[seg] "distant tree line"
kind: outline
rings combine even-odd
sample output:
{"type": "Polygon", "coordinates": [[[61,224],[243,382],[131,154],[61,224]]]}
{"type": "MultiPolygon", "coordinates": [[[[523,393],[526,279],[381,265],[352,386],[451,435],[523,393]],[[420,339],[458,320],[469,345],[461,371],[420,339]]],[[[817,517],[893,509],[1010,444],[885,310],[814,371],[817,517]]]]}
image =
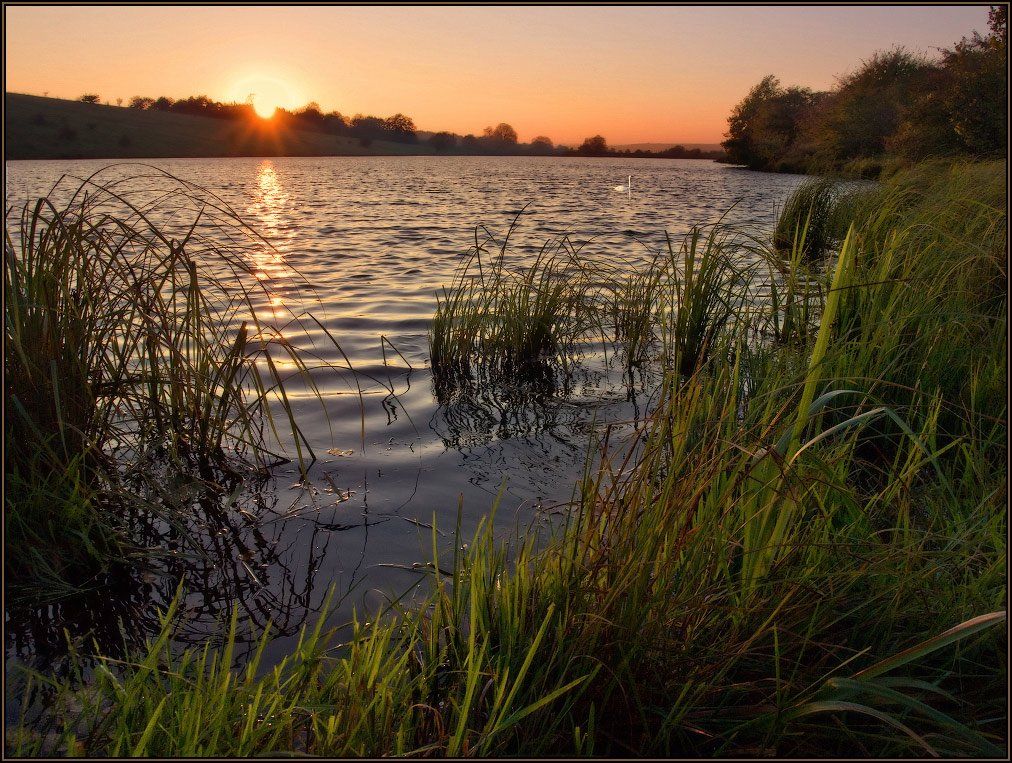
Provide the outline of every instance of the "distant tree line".
{"type": "MultiPolygon", "coordinates": [[[[374,140],[392,141],[409,144],[426,144],[438,153],[504,155],[676,158],[718,159],[724,157],[724,151],[704,151],[675,146],[660,152],[645,151],[640,149],[621,151],[608,146],[605,138],[599,135],[588,138],[578,147],[557,145],[547,136],[537,136],[528,143],[520,143],[515,128],[504,122],[485,128],[480,136],[442,131],[431,134],[423,142],[412,119],[400,113],[384,118],[359,114],[348,118],[337,111],[324,112],[317,102],[311,102],[298,110],[278,109],[271,121],[275,125],[357,138],[366,147],[374,140]]],[[[165,96],[153,97],[135,96],[128,101],[127,108],[194,115],[227,120],[259,120],[251,104],[243,103],[225,103],[200,95],[176,100],[165,96]]],[[[100,102],[100,96],[88,93],[79,99],[83,102],[96,104],[100,102]]]]}
{"type": "Polygon", "coordinates": [[[915,161],[933,156],[987,156],[1004,154],[1007,138],[1007,6],[991,6],[988,35],[965,37],[933,61],[899,48],[877,53],[854,72],[843,76],[832,90],[823,93],[796,86],[784,87],[774,75],[764,77],[732,111],[723,145],[730,161],[755,169],[803,172],[841,172],[874,177],[887,162],[915,161]]]}
{"type": "MultiPolygon", "coordinates": [[[[366,143],[376,139],[406,143],[417,143],[416,129],[412,119],[400,113],[384,118],[359,114],[349,118],[336,111],[324,113],[316,102],[311,102],[302,108],[294,111],[278,108],[271,122],[278,125],[358,138],[366,143]]],[[[245,103],[224,103],[215,101],[204,95],[175,100],[164,96],[156,98],[137,96],[130,98],[128,108],[169,112],[232,120],[257,118],[252,105],[245,103]]]]}
{"type": "Polygon", "coordinates": [[[493,127],[486,127],[481,136],[470,134],[462,136],[451,132],[437,132],[428,137],[428,143],[438,152],[451,152],[469,154],[487,154],[553,156],[672,158],[718,159],[726,156],[723,151],[703,151],[699,148],[689,149],[679,145],[657,152],[641,150],[620,150],[610,147],[603,136],[597,135],[586,139],[577,147],[555,144],[551,138],[542,135],[534,137],[529,143],[519,143],[515,129],[506,122],[493,127]]]}

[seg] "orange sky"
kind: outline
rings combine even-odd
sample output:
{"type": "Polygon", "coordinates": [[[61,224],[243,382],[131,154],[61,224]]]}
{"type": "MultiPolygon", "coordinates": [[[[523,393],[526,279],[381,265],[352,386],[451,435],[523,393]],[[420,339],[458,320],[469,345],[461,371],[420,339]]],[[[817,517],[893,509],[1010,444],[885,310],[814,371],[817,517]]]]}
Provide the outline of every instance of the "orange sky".
{"type": "Polygon", "coordinates": [[[598,132],[614,144],[641,142],[719,142],[731,107],[766,73],[776,73],[784,83],[824,88],[875,51],[899,44],[930,55],[974,30],[986,31],[987,5],[898,7],[658,7],[648,8],[512,7],[485,8],[219,7],[6,7],[6,90],[71,98],[93,91],[108,101],[140,95],[181,97],[203,93],[218,100],[245,100],[249,92],[293,108],[314,99],[326,110],[387,116],[399,111],[412,116],[420,129],[478,133],[487,125],[509,121],[524,141],[540,133],[570,145],[598,132]]]}

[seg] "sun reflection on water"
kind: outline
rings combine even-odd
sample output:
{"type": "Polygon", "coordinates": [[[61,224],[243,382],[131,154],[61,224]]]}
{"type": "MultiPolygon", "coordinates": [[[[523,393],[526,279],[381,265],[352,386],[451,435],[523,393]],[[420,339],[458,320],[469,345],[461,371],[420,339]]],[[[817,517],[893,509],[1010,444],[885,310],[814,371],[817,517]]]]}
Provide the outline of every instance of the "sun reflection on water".
{"type": "Polygon", "coordinates": [[[250,221],[271,245],[256,248],[253,254],[252,271],[264,292],[254,305],[260,323],[275,326],[275,334],[283,336],[282,326],[294,316],[281,291],[295,284],[296,274],[286,260],[286,253],[289,249],[293,228],[291,221],[292,203],[290,195],[283,185],[273,162],[268,158],[259,163],[251,201],[247,209],[250,221]]]}

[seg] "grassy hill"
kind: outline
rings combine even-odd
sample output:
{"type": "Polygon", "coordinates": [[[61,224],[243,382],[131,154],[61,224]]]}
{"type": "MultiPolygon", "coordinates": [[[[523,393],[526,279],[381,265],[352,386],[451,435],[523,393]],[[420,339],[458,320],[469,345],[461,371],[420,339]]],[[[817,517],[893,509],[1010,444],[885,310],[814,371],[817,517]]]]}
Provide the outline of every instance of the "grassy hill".
{"type": "Polygon", "coordinates": [[[255,123],[126,108],[5,92],[4,139],[5,159],[146,158],[243,156],[300,156],[425,154],[433,152],[428,146],[379,141],[363,146],[358,139],[294,129],[276,129],[270,122],[255,123]]]}

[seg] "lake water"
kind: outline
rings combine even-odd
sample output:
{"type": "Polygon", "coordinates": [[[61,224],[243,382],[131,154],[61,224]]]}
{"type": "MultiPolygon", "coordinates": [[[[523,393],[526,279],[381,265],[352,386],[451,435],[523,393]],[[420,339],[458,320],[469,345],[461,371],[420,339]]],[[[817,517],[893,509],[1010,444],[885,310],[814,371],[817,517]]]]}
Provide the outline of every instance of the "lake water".
{"type": "MultiPolygon", "coordinates": [[[[76,637],[92,634],[112,653],[122,644],[119,629],[138,637],[157,626],[155,613],[185,576],[188,591],[180,640],[196,639],[211,631],[231,602],[241,605],[244,621],[259,627],[271,620],[279,636],[269,649],[268,662],[288,652],[302,624],[312,622],[332,584],[340,601],[331,622],[346,622],[353,608],[367,613],[420,580],[412,565],[431,559],[431,524],[435,518],[441,547],[449,550],[460,505],[461,529],[466,540],[503,490],[495,522],[503,530],[550,524],[581,473],[593,427],[636,416],[649,388],[632,395],[604,365],[578,376],[548,403],[510,395],[439,401],[435,395],[427,358],[427,332],[438,288],[450,282],[480,223],[499,236],[524,208],[510,246],[521,258],[563,233],[595,256],[616,261],[662,247],[666,231],[674,237],[722,217],[734,224],[771,229],[776,207],[802,180],[801,176],[755,173],[706,161],[495,157],[374,157],[370,158],[174,159],[148,163],[216,193],[273,243],[275,252],[255,265],[264,293],[256,309],[280,321],[310,311],[334,335],[358,372],[363,389],[365,437],[362,441],[360,399],[348,373],[321,369],[313,377],[324,394],[325,407],[293,387],[302,426],[319,457],[303,485],[294,466],[283,466],[224,511],[195,502],[194,527],[202,536],[205,556],[190,560],[173,556],[147,569],[119,569],[94,584],[94,593],[35,612],[6,612],[8,656],[45,662],[64,648],[63,627],[76,637]],[[632,194],[613,191],[632,174],[632,194]]],[[[26,197],[45,193],[65,173],[83,178],[109,161],[7,162],[6,208],[19,207],[26,197]]],[[[328,362],[344,363],[316,326],[310,326],[298,339],[328,362]]],[[[120,166],[103,173],[106,178],[138,172],[138,167],[120,166]]]]}

